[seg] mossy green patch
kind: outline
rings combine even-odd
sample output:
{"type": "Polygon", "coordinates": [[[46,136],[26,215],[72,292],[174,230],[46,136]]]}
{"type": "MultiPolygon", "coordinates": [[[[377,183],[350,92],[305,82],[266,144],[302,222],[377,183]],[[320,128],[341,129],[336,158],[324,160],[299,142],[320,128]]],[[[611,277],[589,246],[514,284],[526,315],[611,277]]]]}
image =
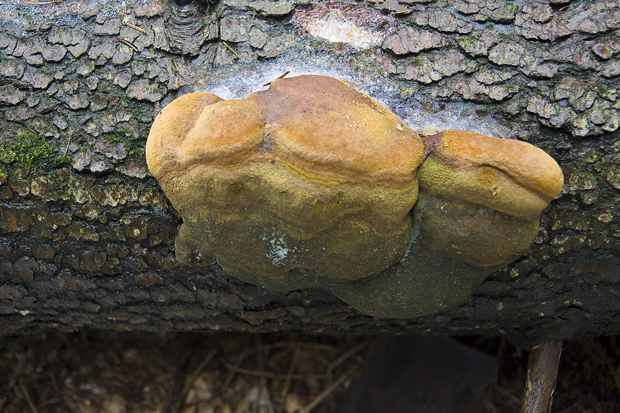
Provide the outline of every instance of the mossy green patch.
{"type": "Polygon", "coordinates": [[[8,164],[15,164],[33,170],[47,170],[58,166],[66,161],[66,157],[57,156],[53,149],[43,137],[31,132],[26,132],[11,138],[4,138],[0,143],[0,174],[7,175],[9,171],[8,164]]]}
{"type": "Polygon", "coordinates": [[[518,4],[507,2],[509,3],[505,3],[505,8],[511,13],[515,13],[519,11],[519,6],[518,4]]]}

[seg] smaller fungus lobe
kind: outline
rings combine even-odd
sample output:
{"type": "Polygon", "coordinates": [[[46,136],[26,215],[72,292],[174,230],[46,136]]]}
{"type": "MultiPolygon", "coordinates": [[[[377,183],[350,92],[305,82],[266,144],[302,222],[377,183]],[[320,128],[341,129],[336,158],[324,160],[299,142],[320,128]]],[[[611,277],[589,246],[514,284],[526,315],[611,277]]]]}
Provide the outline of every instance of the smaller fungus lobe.
{"type": "Polygon", "coordinates": [[[562,174],[555,161],[539,149],[522,142],[497,139],[462,131],[448,131],[423,139],[377,101],[338,80],[321,76],[303,76],[274,80],[268,90],[254,93],[243,99],[225,100],[204,91],[182,96],[167,106],[154,122],[146,147],[148,167],[184,221],[176,240],[177,258],[188,262],[196,250],[204,256],[214,256],[229,276],[284,292],[312,286],[328,288],[361,312],[388,317],[410,317],[437,312],[466,298],[472,288],[499,265],[508,262],[528,249],[537,233],[539,212],[562,190],[562,174]],[[446,287],[454,278],[459,287],[446,287]]]}

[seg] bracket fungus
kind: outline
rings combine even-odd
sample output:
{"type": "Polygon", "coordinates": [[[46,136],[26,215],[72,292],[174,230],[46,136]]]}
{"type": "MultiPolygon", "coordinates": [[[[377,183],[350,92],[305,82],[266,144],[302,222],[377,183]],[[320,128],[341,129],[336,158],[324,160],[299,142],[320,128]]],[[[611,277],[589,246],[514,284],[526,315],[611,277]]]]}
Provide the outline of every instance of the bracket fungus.
{"type": "Polygon", "coordinates": [[[310,287],[326,287],[357,310],[382,317],[412,317],[434,313],[465,301],[473,289],[490,273],[527,250],[538,232],[538,218],[542,210],[560,191],[564,180],[558,164],[543,151],[527,143],[498,139],[463,131],[449,131],[422,138],[394,114],[367,95],[329,77],[308,75],[275,80],[266,91],[255,92],[243,99],[224,100],[207,92],[190,93],[173,101],[155,119],[146,146],[147,165],[184,222],[176,239],[177,258],[186,263],[197,253],[215,257],[227,275],[281,292],[310,287]]]}

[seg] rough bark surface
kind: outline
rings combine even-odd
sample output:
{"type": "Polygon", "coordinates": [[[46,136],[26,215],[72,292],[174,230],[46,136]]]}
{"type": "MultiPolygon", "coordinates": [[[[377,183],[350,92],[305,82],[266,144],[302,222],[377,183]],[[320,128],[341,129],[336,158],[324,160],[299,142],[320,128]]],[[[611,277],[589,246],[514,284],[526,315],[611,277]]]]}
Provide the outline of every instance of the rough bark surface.
{"type": "Polygon", "coordinates": [[[214,4],[197,3],[181,8],[173,3],[150,0],[119,6],[71,0],[39,6],[9,0],[0,5],[0,335],[14,335],[49,329],[72,331],[82,328],[164,331],[211,330],[353,334],[451,334],[506,333],[517,345],[528,346],[544,341],[620,332],[620,156],[618,80],[620,73],[620,4],[616,1],[587,1],[543,0],[539,2],[372,0],[317,14],[347,14],[349,20],[384,37],[375,47],[361,48],[314,37],[300,26],[312,18],[312,2],[291,0],[271,1],[223,0],[214,4]],[[415,109],[451,118],[453,108],[465,108],[496,123],[496,134],[528,141],[546,150],[561,164],[567,182],[561,196],[544,212],[538,239],[527,255],[486,279],[465,304],[440,314],[412,320],[377,319],[359,314],[326,291],[308,290],[282,294],[227,278],[214,261],[198,259],[189,267],[175,261],[174,242],[180,221],[145,166],[144,147],[149,128],[159,109],[176,96],[280,62],[289,67],[304,61],[347,68],[347,76],[395,89],[394,111],[415,109]],[[368,17],[373,8],[384,13],[386,24],[368,17]]]}

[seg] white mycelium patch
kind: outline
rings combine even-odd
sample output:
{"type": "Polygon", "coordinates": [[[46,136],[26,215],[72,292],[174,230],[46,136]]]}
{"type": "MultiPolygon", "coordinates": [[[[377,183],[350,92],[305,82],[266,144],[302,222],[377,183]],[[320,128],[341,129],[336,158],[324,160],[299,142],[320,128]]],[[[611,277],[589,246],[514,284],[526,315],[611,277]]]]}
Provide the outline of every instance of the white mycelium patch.
{"type": "Polygon", "coordinates": [[[356,71],[333,55],[305,55],[298,52],[255,65],[240,64],[222,68],[218,77],[212,76],[204,77],[202,82],[195,85],[192,91],[202,90],[212,93],[224,99],[241,99],[253,92],[268,89],[264,85],[288,71],[288,77],[310,74],[328,76],[348,81],[350,86],[368,94],[397,115],[414,131],[428,135],[449,129],[466,130],[500,138],[516,138],[513,131],[495,119],[491,113],[476,111],[484,108],[471,102],[439,102],[424,96],[423,88],[412,96],[403,99],[398,81],[384,72],[378,64],[375,70],[356,71]]]}
{"type": "Polygon", "coordinates": [[[362,48],[369,48],[374,46],[380,44],[385,36],[385,33],[381,33],[364,27],[359,26],[353,21],[347,20],[343,14],[336,12],[332,12],[325,18],[318,18],[307,21],[303,25],[306,30],[313,36],[325,39],[334,42],[338,42],[347,43],[355,47],[362,48]]]}
{"type": "Polygon", "coordinates": [[[336,43],[344,43],[357,48],[371,48],[380,44],[386,36],[397,28],[398,23],[394,17],[384,15],[379,11],[369,7],[362,6],[352,3],[330,2],[318,2],[309,7],[296,9],[291,19],[300,25],[299,35],[323,39],[336,43]]]}

